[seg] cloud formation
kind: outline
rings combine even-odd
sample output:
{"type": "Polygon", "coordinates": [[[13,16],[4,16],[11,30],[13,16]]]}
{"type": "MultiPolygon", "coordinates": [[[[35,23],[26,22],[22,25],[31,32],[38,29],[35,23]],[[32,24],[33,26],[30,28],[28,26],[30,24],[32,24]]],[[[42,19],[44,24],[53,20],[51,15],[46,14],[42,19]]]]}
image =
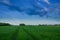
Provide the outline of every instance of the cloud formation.
{"type": "Polygon", "coordinates": [[[0,0],[0,2],[10,5],[12,5],[10,2],[10,0],[0,0]]]}
{"type": "MultiPolygon", "coordinates": [[[[57,1],[58,2],[58,0],[53,1],[55,0],[51,1],[53,0],[49,1],[51,0],[42,0],[44,1],[40,0],[0,0],[0,4],[1,4],[8,7],[10,11],[13,11],[24,12],[29,15],[37,15],[41,17],[48,15],[46,16],[50,17],[48,16],[53,14],[54,14],[54,17],[57,16],[55,14],[57,11],[55,10],[58,10],[58,13],[57,15],[60,14],[58,9],[60,8],[56,9],[55,8],[54,6],[56,6],[54,3],[50,4],[50,2],[56,2],[57,1]],[[46,3],[48,4],[45,4],[46,3]],[[49,4],[51,5],[48,5],[49,4]],[[52,10],[52,11],[51,12],[51,10],[52,10]]],[[[60,3],[58,3],[58,4],[59,4],[60,3]]],[[[52,17],[53,16],[51,16],[51,17],[52,17]]]]}
{"type": "Polygon", "coordinates": [[[49,0],[42,0],[48,4],[50,4],[49,0]]]}
{"type": "Polygon", "coordinates": [[[22,23],[31,24],[60,24],[60,1],[58,0],[0,0],[0,22],[7,22],[13,24],[17,23],[16,24],[22,23]],[[7,20],[6,21],[6,19],[7,19],[7,20]]]}
{"type": "MultiPolygon", "coordinates": [[[[45,15],[47,13],[43,7],[36,6],[36,5],[34,6],[34,3],[31,4],[31,1],[29,1],[27,0],[24,2],[24,0],[23,1],[21,1],[22,3],[20,3],[20,1],[18,0],[20,4],[18,5],[18,2],[12,3],[10,2],[10,0],[3,0],[3,1],[0,1],[0,3],[11,8],[10,9],[16,10],[20,12],[22,11],[22,12],[26,12],[27,14],[29,14],[29,15],[39,15],[39,16],[42,16],[45,15]],[[35,10],[44,10],[39,12],[35,10]],[[16,4],[16,6],[13,5],[16,4]],[[30,6],[30,7],[27,7],[27,6],[30,6]],[[13,4],[11,5],[11,4],[13,4]],[[26,5],[26,4],[28,4],[26,5]],[[28,2],[29,2],[29,3],[28,2]]],[[[17,0],[16,0],[17,1],[17,0]]]]}

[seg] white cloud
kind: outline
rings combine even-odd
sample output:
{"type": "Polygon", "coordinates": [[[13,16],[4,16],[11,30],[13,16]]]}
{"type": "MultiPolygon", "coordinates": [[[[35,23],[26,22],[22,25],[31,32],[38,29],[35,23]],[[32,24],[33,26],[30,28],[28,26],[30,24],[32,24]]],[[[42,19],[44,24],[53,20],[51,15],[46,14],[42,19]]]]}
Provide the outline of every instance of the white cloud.
{"type": "Polygon", "coordinates": [[[49,4],[51,3],[47,0],[42,0],[48,4],[49,4]]]}
{"type": "Polygon", "coordinates": [[[48,11],[48,8],[44,7],[43,7],[45,11],[48,11]]]}
{"type": "Polygon", "coordinates": [[[0,2],[10,5],[11,5],[10,0],[0,0],[0,2]]]}

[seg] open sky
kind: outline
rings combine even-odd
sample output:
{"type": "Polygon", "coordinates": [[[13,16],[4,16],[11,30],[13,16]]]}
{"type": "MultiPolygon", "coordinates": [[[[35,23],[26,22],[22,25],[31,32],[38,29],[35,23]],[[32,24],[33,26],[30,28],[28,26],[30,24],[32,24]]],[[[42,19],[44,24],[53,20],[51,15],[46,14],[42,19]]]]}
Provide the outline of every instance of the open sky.
{"type": "Polygon", "coordinates": [[[41,24],[60,24],[60,0],[0,0],[0,22],[5,22],[15,25],[19,25],[17,24],[23,23],[32,25],[41,24]]]}

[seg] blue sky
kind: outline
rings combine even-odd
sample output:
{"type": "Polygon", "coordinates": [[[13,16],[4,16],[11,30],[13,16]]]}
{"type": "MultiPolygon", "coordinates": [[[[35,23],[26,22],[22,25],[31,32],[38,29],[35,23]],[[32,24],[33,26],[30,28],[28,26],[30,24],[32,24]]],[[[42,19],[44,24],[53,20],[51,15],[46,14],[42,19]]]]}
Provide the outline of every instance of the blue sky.
{"type": "Polygon", "coordinates": [[[20,23],[30,24],[34,25],[39,24],[60,24],[60,0],[0,0],[0,22],[5,22],[10,23],[16,25],[18,25],[20,23]]]}

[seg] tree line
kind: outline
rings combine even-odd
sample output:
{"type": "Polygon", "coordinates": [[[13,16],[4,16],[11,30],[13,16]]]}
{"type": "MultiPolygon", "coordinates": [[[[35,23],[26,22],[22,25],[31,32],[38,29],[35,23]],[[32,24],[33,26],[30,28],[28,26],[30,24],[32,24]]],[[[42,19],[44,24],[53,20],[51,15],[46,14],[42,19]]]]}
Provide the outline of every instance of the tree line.
{"type": "MultiPolygon", "coordinates": [[[[0,23],[0,26],[13,26],[11,24],[7,23],[0,23]]],[[[23,23],[19,24],[19,26],[26,26],[24,25],[26,24],[23,23]]],[[[48,26],[46,23],[45,25],[43,24],[44,25],[39,24],[37,25],[40,26],[48,26]]],[[[60,24],[55,24],[55,26],[56,26],[60,25],[60,24]]],[[[50,24],[49,26],[51,26],[50,24]]]]}
{"type": "Polygon", "coordinates": [[[12,24],[6,23],[0,23],[0,26],[10,26],[12,24]]]}
{"type": "MultiPolygon", "coordinates": [[[[0,26],[13,26],[11,24],[7,23],[0,23],[0,26]]],[[[22,23],[18,25],[22,26],[26,26],[25,25],[24,23],[22,23]]]]}

